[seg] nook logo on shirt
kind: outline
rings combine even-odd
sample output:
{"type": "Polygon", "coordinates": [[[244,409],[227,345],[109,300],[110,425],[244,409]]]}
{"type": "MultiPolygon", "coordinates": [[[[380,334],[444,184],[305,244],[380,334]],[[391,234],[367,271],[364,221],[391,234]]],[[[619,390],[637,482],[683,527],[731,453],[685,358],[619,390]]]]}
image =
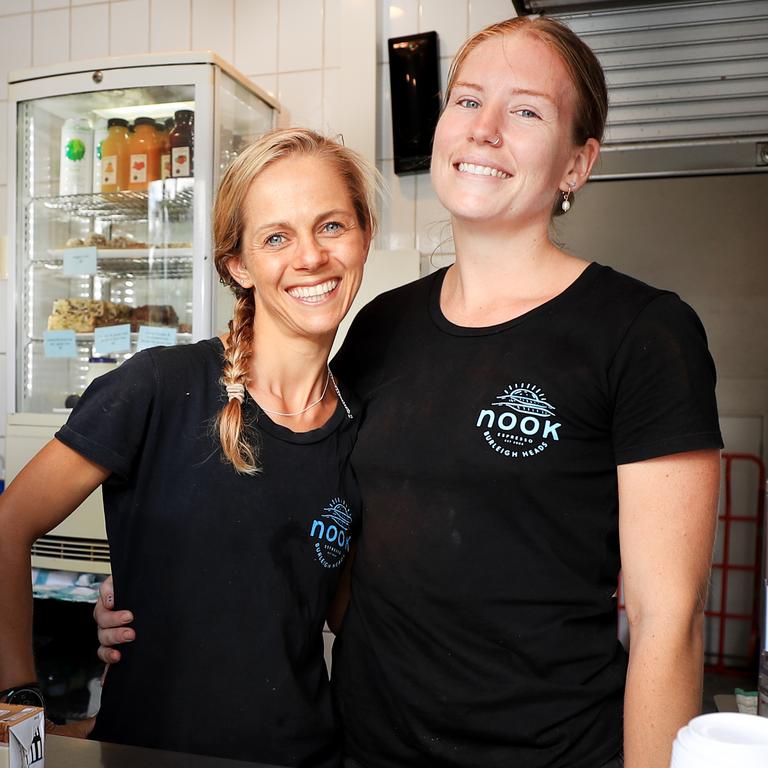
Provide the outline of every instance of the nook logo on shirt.
{"type": "Polygon", "coordinates": [[[324,568],[336,568],[342,564],[349,550],[352,537],[349,530],[352,520],[352,514],[346,501],[340,498],[333,498],[318,517],[311,522],[310,538],[314,540],[314,547],[317,559],[324,568]]]}
{"type": "Polygon", "coordinates": [[[476,428],[481,430],[487,445],[495,452],[503,456],[514,459],[527,458],[537,455],[559,440],[559,430],[562,425],[555,420],[555,408],[547,399],[543,391],[538,386],[528,383],[510,385],[492,401],[490,408],[481,409],[476,420],[476,428]]]}

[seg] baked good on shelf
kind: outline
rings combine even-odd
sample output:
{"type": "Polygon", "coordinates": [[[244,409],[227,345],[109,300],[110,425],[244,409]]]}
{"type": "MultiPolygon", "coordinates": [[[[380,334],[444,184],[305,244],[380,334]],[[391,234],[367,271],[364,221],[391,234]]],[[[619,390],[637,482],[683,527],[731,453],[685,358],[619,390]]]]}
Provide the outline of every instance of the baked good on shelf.
{"type": "Polygon", "coordinates": [[[67,240],[64,247],[69,248],[88,246],[96,246],[97,248],[106,250],[113,249],[119,250],[126,249],[148,249],[154,247],[162,249],[171,249],[192,248],[191,242],[171,242],[155,245],[142,241],[135,240],[131,235],[120,233],[114,233],[111,239],[99,233],[91,233],[84,238],[74,237],[67,240]]]}
{"type": "Polygon", "coordinates": [[[96,318],[96,327],[100,327],[128,323],[131,315],[131,307],[124,304],[120,304],[108,301],[104,302],[105,307],[102,315],[96,318]]]}
{"type": "Polygon", "coordinates": [[[48,330],[72,330],[79,333],[86,333],[93,332],[96,327],[101,327],[130,322],[130,306],[102,300],[80,299],[58,299],[53,301],[53,309],[47,324],[48,330]]]}
{"type": "Polygon", "coordinates": [[[145,305],[133,308],[130,317],[131,329],[134,332],[138,331],[140,325],[157,326],[178,326],[179,320],[174,308],[170,305],[145,305]]]}
{"type": "Polygon", "coordinates": [[[104,248],[117,249],[124,249],[135,248],[146,249],[150,246],[145,242],[141,241],[137,241],[131,236],[123,234],[114,234],[112,238],[104,248]]]}

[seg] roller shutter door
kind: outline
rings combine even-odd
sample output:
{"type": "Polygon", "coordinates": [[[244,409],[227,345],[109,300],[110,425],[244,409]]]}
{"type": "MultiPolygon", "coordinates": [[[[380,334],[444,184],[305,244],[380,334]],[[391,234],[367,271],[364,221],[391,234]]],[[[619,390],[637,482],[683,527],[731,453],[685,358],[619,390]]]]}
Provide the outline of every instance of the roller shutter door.
{"type": "Polygon", "coordinates": [[[682,140],[764,135],[768,133],[768,0],[721,0],[668,4],[558,15],[595,49],[604,66],[609,86],[610,109],[606,142],[619,144],[660,140],[682,140]]]}

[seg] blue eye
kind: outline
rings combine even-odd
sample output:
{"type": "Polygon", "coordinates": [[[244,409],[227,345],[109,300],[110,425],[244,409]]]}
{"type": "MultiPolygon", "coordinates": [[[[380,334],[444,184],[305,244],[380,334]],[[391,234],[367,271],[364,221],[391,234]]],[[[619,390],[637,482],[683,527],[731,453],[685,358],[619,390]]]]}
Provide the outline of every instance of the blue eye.
{"type": "Polygon", "coordinates": [[[265,245],[274,247],[284,244],[285,240],[285,236],[280,233],[269,235],[265,240],[265,245]]]}
{"type": "Polygon", "coordinates": [[[525,108],[516,111],[516,113],[527,119],[535,118],[539,118],[538,114],[532,110],[525,108]]]}
{"type": "Polygon", "coordinates": [[[463,107],[470,109],[477,109],[480,105],[478,101],[474,99],[469,97],[457,99],[457,104],[463,107]]]}
{"type": "Polygon", "coordinates": [[[331,221],[324,224],[322,228],[323,232],[331,234],[335,234],[340,232],[343,228],[343,225],[339,222],[335,221],[331,221]]]}

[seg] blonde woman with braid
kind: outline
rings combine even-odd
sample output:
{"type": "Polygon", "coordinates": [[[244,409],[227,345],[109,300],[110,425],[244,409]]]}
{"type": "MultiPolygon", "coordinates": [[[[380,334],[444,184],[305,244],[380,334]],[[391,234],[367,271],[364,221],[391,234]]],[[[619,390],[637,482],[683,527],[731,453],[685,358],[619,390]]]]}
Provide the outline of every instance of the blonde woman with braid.
{"type": "Polygon", "coordinates": [[[31,644],[30,545],[65,518],[97,487],[102,486],[115,589],[120,603],[131,606],[137,638],[107,677],[93,739],[289,766],[337,767],[340,758],[321,633],[349,548],[359,526],[360,504],[347,465],[357,427],[357,407],[332,376],[326,362],[337,328],[356,296],[374,227],[374,174],[355,153],[308,130],[292,129],[267,134],[245,150],[224,175],[214,209],[215,266],[237,297],[228,335],[190,345],[141,351],[88,388],[63,428],[14,480],[0,499],[0,690],[9,691],[36,679],[31,644]]]}

